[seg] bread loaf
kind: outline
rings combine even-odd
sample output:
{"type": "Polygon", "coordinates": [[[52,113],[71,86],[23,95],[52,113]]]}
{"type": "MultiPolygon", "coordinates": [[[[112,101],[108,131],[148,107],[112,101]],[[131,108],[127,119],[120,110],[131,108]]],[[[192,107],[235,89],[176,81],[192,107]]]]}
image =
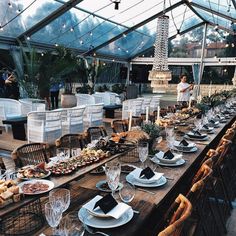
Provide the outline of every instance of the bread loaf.
{"type": "Polygon", "coordinates": [[[14,194],[10,191],[8,190],[0,194],[0,197],[4,200],[6,200],[12,197],[13,195],[14,194]]]}

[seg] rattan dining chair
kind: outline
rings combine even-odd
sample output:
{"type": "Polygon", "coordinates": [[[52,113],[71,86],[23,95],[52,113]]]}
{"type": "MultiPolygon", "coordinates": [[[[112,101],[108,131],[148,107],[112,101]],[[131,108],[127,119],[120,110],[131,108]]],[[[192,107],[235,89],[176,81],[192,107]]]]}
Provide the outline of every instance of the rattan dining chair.
{"type": "Polygon", "coordinates": [[[181,236],[188,235],[183,231],[183,227],[186,220],[190,217],[192,209],[192,205],[188,199],[180,193],[168,210],[164,220],[166,223],[165,227],[162,231],[158,233],[158,236],[181,236]]]}
{"type": "Polygon", "coordinates": [[[93,140],[97,140],[101,137],[105,137],[107,136],[107,132],[105,128],[102,126],[98,126],[94,127],[89,127],[86,132],[86,134],[85,132],[88,143],[92,142],[93,140]]]}
{"type": "Polygon", "coordinates": [[[68,134],[64,135],[55,141],[55,144],[57,148],[70,148],[70,149],[74,148],[78,148],[83,149],[87,145],[87,141],[85,135],[83,134],[68,134]]]}
{"type": "Polygon", "coordinates": [[[113,120],[111,123],[111,127],[114,133],[119,133],[128,131],[128,122],[127,120],[123,120],[119,119],[121,120],[116,119],[118,120],[113,120]]]}
{"type": "Polygon", "coordinates": [[[17,167],[22,167],[28,165],[34,165],[38,164],[42,162],[48,162],[49,153],[48,148],[49,150],[49,145],[44,143],[31,143],[29,144],[25,144],[17,148],[13,151],[11,155],[17,167]]]}
{"type": "Polygon", "coordinates": [[[211,204],[209,200],[209,192],[207,188],[209,183],[212,179],[211,177],[213,172],[211,168],[204,163],[197,172],[192,181],[192,184],[186,196],[192,204],[193,209],[192,214],[188,220],[186,224],[189,229],[189,236],[195,235],[198,236],[204,235],[205,236],[209,236],[214,235],[214,231],[218,229],[217,222],[213,213],[212,210],[211,204]]]}

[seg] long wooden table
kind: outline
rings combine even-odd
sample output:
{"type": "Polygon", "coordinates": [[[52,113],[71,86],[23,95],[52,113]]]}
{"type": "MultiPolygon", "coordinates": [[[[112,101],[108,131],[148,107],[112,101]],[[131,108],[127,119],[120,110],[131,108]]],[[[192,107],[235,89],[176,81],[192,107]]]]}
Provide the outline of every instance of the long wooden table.
{"type": "MultiPolygon", "coordinates": [[[[183,166],[172,168],[157,168],[157,172],[162,172],[167,178],[173,180],[168,180],[167,184],[161,187],[149,189],[147,189],[155,193],[155,195],[150,194],[137,189],[135,197],[131,204],[134,209],[140,211],[140,214],[135,214],[134,218],[127,224],[116,229],[108,230],[103,230],[113,236],[117,235],[121,236],[122,235],[147,235],[147,229],[154,227],[163,215],[170,204],[180,192],[184,193],[189,187],[190,182],[200,165],[200,163],[209,148],[215,148],[218,142],[228,127],[232,124],[235,119],[235,116],[225,124],[221,124],[214,134],[209,135],[209,140],[207,145],[197,144],[198,150],[197,152],[189,154],[184,154],[183,158],[187,161],[183,166]],[[140,234],[142,232],[145,234],[140,234]]],[[[92,170],[108,161],[121,156],[119,155],[115,155],[100,162],[79,170],[71,175],[60,177],[53,177],[49,178],[54,182],[56,187],[62,186],[72,181],[71,187],[72,196],[72,202],[69,210],[78,210],[87,201],[98,194],[104,194],[96,189],[96,183],[100,180],[105,179],[105,175],[96,175],[87,174],[92,170]],[[79,179],[77,182],[72,182],[73,181],[79,179]]],[[[4,217],[8,212],[17,210],[20,207],[27,204],[36,198],[32,198],[26,197],[26,199],[20,203],[14,204],[6,209],[1,209],[0,214],[0,218],[4,217]]],[[[44,232],[46,235],[50,235],[50,229],[46,224],[43,229],[35,235],[39,235],[40,232],[44,232]]],[[[166,143],[164,140],[158,147],[159,149],[164,150],[166,149],[166,143]]],[[[121,174],[121,181],[125,181],[125,174],[121,174]]]]}

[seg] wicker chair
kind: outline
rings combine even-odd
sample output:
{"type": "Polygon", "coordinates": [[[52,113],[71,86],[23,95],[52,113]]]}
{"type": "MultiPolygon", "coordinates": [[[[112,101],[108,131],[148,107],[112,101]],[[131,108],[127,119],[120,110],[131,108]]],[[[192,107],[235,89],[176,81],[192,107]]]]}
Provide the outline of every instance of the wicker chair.
{"type": "Polygon", "coordinates": [[[42,162],[48,162],[49,153],[48,150],[49,147],[48,144],[42,143],[29,143],[31,144],[26,144],[19,147],[12,152],[12,158],[14,161],[16,166],[18,167],[22,167],[28,165],[34,165],[38,164],[42,162]]]}
{"type": "Polygon", "coordinates": [[[87,142],[85,135],[81,134],[66,134],[55,141],[55,144],[57,148],[70,148],[70,149],[74,148],[78,148],[82,149],[86,146],[87,142]]]}
{"type": "Polygon", "coordinates": [[[158,236],[183,236],[184,234],[183,230],[183,226],[186,220],[190,217],[192,209],[192,205],[188,199],[181,194],[179,194],[179,195],[169,209],[167,213],[167,217],[165,217],[166,226],[167,226],[164,230],[159,233],[158,236]]]}
{"type": "Polygon", "coordinates": [[[107,133],[104,127],[102,126],[99,126],[95,127],[89,127],[86,132],[86,136],[87,140],[89,143],[94,140],[98,140],[101,137],[106,137],[107,135],[107,133]]]}
{"type": "Polygon", "coordinates": [[[192,181],[192,185],[186,196],[189,200],[191,203],[193,207],[193,211],[191,216],[187,223],[188,224],[189,232],[191,232],[192,233],[187,236],[194,235],[211,235],[207,232],[212,232],[211,227],[214,226],[217,230],[217,225],[216,227],[215,222],[214,220],[214,224],[207,224],[215,217],[212,213],[212,209],[209,200],[209,194],[208,189],[207,189],[209,184],[212,179],[212,174],[213,172],[211,168],[205,164],[203,164],[198,171],[194,177],[192,181]]]}
{"type": "Polygon", "coordinates": [[[126,120],[113,120],[111,123],[111,127],[114,133],[119,133],[128,131],[128,121],[126,120]]]}

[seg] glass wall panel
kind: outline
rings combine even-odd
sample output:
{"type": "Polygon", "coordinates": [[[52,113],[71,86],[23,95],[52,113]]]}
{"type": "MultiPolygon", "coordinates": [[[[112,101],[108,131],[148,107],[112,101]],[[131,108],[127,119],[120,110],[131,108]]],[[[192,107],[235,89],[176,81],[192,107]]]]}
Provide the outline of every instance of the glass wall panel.
{"type": "Polygon", "coordinates": [[[0,31],[0,36],[13,37],[17,37],[25,31],[40,21],[54,11],[59,8],[62,4],[55,1],[47,0],[42,0],[38,1],[32,0],[13,0],[9,1],[5,0],[1,0],[0,3],[0,24],[2,27],[0,31]]]}

